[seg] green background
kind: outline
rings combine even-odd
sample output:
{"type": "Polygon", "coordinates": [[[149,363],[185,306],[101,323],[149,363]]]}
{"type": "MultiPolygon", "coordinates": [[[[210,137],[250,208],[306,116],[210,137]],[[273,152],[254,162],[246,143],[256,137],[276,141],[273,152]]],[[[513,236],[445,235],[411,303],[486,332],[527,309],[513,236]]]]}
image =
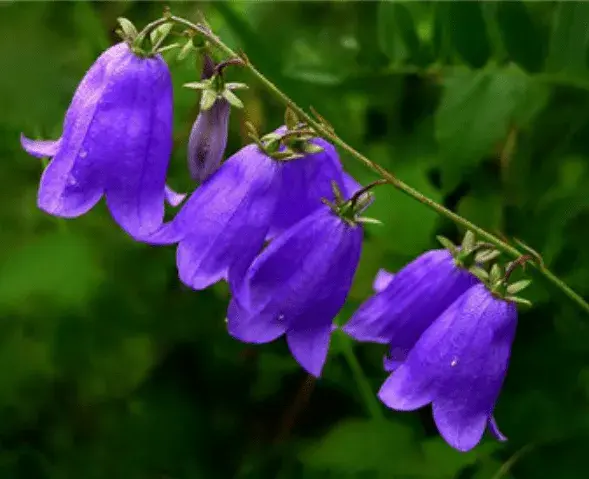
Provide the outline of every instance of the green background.
{"type": "MultiPolygon", "coordinates": [[[[99,53],[118,40],[113,32],[118,15],[130,18],[139,28],[160,15],[163,3],[52,2],[48,3],[0,2],[0,426],[0,475],[3,479],[388,478],[474,479],[587,478],[589,419],[589,318],[538,276],[525,294],[535,305],[521,314],[508,377],[495,413],[510,441],[503,445],[487,438],[470,454],[455,452],[438,437],[428,409],[413,413],[385,411],[386,423],[372,422],[343,354],[350,343],[336,335],[322,379],[313,383],[291,358],[283,341],[258,347],[241,344],[227,336],[224,321],[228,289],[221,284],[201,293],[188,290],[177,281],[173,248],[156,248],[132,242],[111,220],[103,203],[77,220],[57,220],[37,210],[35,197],[42,164],[20,150],[19,132],[38,138],[56,138],[75,87],[99,53]]],[[[174,13],[196,20],[196,10],[202,8],[216,33],[233,47],[243,49],[260,70],[303,106],[313,105],[347,142],[424,193],[493,232],[526,242],[541,253],[546,264],[586,298],[589,294],[589,73],[588,69],[589,3],[254,2],[171,3],[174,13]]],[[[458,240],[463,231],[393,188],[380,187],[369,213],[385,224],[367,228],[361,264],[342,321],[371,293],[371,282],[379,267],[395,270],[425,250],[436,247],[436,233],[458,240]]],[[[173,53],[167,55],[175,83],[175,147],[170,183],[179,190],[192,189],[185,167],[186,140],[197,111],[198,94],[180,86],[200,76],[195,61],[177,62],[173,53]]],[[[264,133],[280,125],[284,109],[246,73],[230,68],[228,78],[249,83],[250,90],[239,93],[247,108],[231,113],[229,154],[247,143],[244,121],[252,121],[264,133]]],[[[383,346],[353,345],[374,393],[386,376],[381,368],[383,346]]],[[[365,184],[376,177],[352,158],[341,155],[346,168],[365,184]]]]}

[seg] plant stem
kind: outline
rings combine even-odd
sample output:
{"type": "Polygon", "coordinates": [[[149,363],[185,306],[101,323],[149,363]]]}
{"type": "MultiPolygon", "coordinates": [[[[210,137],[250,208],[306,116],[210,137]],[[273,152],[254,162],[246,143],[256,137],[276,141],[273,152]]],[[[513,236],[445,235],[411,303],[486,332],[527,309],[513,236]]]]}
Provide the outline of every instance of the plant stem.
{"type": "Polygon", "coordinates": [[[382,421],[384,418],[381,407],[369,383],[353,350],[351,342],[348,337],[342,335],[341,342],[343,346],[343,354],[350,368],[361,395],[367,411],[374,420],[382,421]]]}
{"type": "MultiPolygon", "coordinates": [[[[429,198],[397,178],[393,174],[369,159],[344,141],[329,127],[317,120],[307,113],[285,94],[270,80],[252,65],[250,61],[242,55],[239,55],[206,28],[179,17],[171,16],[167,19],[191,29],[207,38],[212,44],[232,58],[239,57],[244,60],[244,66],[276,97],[284,103],[319,134],[342,149],[374,171],[394,187],[459,225],[473,232],[479,237],[493,244],[496,248],[517,259],[523,254],[518,249],[429,198]]],[[[582,309],[589,314],[589,303],[565,283],[542,265],[532,262],[531,263],[544,277],[558,288],[582,309]]]]}

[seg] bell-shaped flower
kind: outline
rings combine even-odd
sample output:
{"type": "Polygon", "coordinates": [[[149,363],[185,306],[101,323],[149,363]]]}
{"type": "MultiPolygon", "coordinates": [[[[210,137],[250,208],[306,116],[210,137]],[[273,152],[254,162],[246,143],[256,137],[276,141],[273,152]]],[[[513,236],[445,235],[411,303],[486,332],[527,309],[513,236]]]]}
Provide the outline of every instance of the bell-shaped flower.
{"type": "Polygon", "coordinates": [[[177,242],[177,265],[181,281],[195,290],[203,289],[222,279],[243,274],[256,255],[261,251],[278,198],[281,184],[280,168],[285,164],[268,157],[255,143],[243,148],[227,160],[220,169],[195,190],[172,221],[163,225],[157,232],[141,240],[153,244],[169,244],[177,242]]]}
{"type": "Polygon", "coordinates": [[[407,265],[392,277],[384,278],[379,282],[377,293],[362,304],[343,328],[348,335],[359,341],[376,342],[390,345],[390,355],[385,361],[385,368],[390,371],[400,364],[423,333],[441,313],[461,295],[479,280],[468,271],[458,266],[450,251],[443,249],[437,249],[423,254],[407,265]]]}
{"type": "Polygon", "coordinates": [[[293,356],[306,371],[315,376],[320,375],[327,356],[334,319],[344,304],[359,260],[363,233],[361,224],[344,220],[327,206],[323,206],[278,236],[254,261],[247,272],[241,288],[237,288],[228,309],[227,320],[229,334],[242,341],[252,343],[267,343],[285,334],[287,343],[293,356]]]}
{"type": "MultiPolygon", "coordinates": [[[[205,109],[202,107],[193,125],[189,139],[187,155],[189,172],[193,180],[201,183],[219,168],[227,145],[229,120],[231,105],[224,97],[219,95],[214,98],[214,102],[205,109]]],[[[201,78],[208,81],[215,73],[215,64],[209,55],[205,54],[203,60],[203,68],[201,78]]]]}
{"type": "Polygon", "coordinates": [[[41,178],[38,196],[38,206],[48,213],[63,217],[77,217],[87,212],[105,195],[107,204],[115,221],[132,236],[146,235],[159,228],[163,220],[166,176],[172,147],[172,83],[168,68],[161,55],[143,56],[136,55],[124,41],[106,50],[89,69],[77,89],[65,116],[62,137],[55,141],[35,141],[21,136],[22,147],[30,154],[39,157],[52,157],[41,178]]]}
{"type": "Polygon", "coordinates": [[[390,408],[403,411],[415,410],[431,403],[434,420],[441,435],[451,446],[461,451],[471,450],[480,440],[487,426],[498,439],[505,440],[495,424],[492,414],[505,377],[517,323],[517,311],[514,303],[496,297],[481,283],[468,289],[445,310],[421,336],[409,353],[406,359],[385,382],[379,392],[379,399],[390,408]]]}

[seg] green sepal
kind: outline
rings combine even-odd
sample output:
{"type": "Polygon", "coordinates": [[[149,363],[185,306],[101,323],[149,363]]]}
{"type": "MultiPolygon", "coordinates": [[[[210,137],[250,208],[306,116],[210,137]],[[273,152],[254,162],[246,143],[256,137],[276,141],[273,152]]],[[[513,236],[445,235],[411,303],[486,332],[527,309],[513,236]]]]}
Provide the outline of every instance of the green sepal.
{"type": "Polygon", "coordinates": [[[197,82],[190,82],[183,85],[183,87],[200,90],[210,89],[210,81],[209,83],[207,79],[203,81],[197,82]]]}
{"type": "Polygon", "coordinates": [[[503,272],[501,267],[497,264],[494,264],[491,269],[490,272],[489,277],[489,281],[492,287],[493,287],[498,283],[502,281],[503,272]]]}
{"type": "Polygon", "coordinates": [[[200,109],[203,110],[209,110],[213,105],[217,99],[217,93],[209,89],[204,89],[203,92],[200,102],[200,109]]]}
{"type": "Polygon", "coordinates": [[[445,248],[450,251],[453,256],[457,256],[458,250],[456,246],[452,241],[445,237],[437,234],[436,238],[441,245],[445,248]]]}
{"type": "Polygon", "coordinates": [[[161,25],[150,32],[150,39],[153,46],[161,44],[169,34],[173,30],[174,24],[170,22],[161,25]]]}
{"type": "Polygon", "coordinates": [[[524,290],[526,288],[531,284],[531,280],[525,279],[516,282],[507,286],[507,293],[510,295],[515,295],[520,292],[524,290]]]}
{"type": "Polygon", "coordinates": [[[232,106],[240,109],[244,107],[243,103],[234,93],[227,89],[225,89],[221,94],[230,104],[232,106]]]}
{"type": "Polygon", "coordinates": [[[285,109],[284,121],[286,126],[288,130],[292,130],[296,129],[300,122],[298,117],[294,111],[289,107],[287,106],[286,111],[285,109]]]}
{"type": "Polygon", "coordinates": [[[485,270],[477,266],[472,267],[467,270],[481,281],[481,282],[486,283],[489,279],[489,273],[485,270]]]}
{"type": "Polygon", "coordinates": [[[309,142],[304,142],[304,143],[301,149],[304,153],[309,154],[315,154],[324,151],[324,149],[319,145],[314,144],[309,142]]]}
{"type": "Polygon", "coordinates": [[[182,46],[182,48],[180,51],[177,56],[177,61],[182,61],[187,58],[189,54],[196,50],[192,37],[182,46]]]}
{"type": "Polygon", "coordinates": [[[225,84],[225,88],[232,91],[237,90],[248,89],[249,87],[248,85],[244,83],[234,82],[229,82],[225,84]]]}
{"type": "Polygon", "coordinates": [[[489,249],[491,250],[485,250],[478,252],[475,256],[475,262],[478,263],[486,263],[491,261],[495,259],[502,254],[499,250],[497,250],[489,249]]]}
{"type": "Polygon", "coordinates": [[[133,41],[137,38],[138,32],[136,28],[132,22],[128,19],[124,17],[118,17],[117,20],[121,28],[123,39],[133,41]]]}
{"type": "Polygon", "coordinates": [[[461,246],[461,250],[464,254],[468,254],[474,250],[475,249],[476,239],[475,235],[472,231],[468,230],[467,230],[463,239],[461,246]]]}
{"type": "Polygon", "coordinates": [[[374,218],[360,216],[360,217],[355,218],[356,222],[364,224],[368,224],[383,225],[381,221],[374,218]]]}
{"type": "Polygon", "coordinates": [[[505,296],[504,300],[515,303],[519,305],[521,305],[529,307],[533,306],[533,305],[529,300],[515,296],[505,296]]]}
{"type": "Polygon", "coordinates": [[[169,45],[168,45],[158,48],[155,52],[156,54],[160,54],[170,51],[179,47],[180,47],[180,44],[178,43],[174,43],[169,45]]]}

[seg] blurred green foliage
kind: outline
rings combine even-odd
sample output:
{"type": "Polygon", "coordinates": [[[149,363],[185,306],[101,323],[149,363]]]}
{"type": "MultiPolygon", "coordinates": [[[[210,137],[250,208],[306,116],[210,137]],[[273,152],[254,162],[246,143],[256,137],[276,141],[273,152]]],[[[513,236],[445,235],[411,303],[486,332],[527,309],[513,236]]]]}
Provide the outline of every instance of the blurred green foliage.
{"type": "MultiPolygon", "coordinates": [[[[80,219],[67,221],[52,218],[35,209],[35,193],[42,165],[19,149],[18,133],[47,138],[59,136],[63,114],[79,79],[102,50],[117,40],[113,31],[121,14],[141,26],[160,15],[163,3],[115,2],[1,2],[0,7],[0,245],[0,477],[8,479],[385,478],[472,479],[585,478],[589,440],[589,318],[538,278],[528,295],[536,305],[522,312],[509,374],[495,414],[510,441],[501,445],[488,438],[468,455],[455,452],[438,437],[428,409],[414,413],[386,412],[386,425],[370,420],[335,337],[323,378],[315,384],[295,365],[282,341],[256,348],[238,343],[226,335],[224,319],[228,291],[222,284],[200,294],[183,288],[176,277],[173,248],[154,248],[135,243],[117,228],[102,205],[80,219]]],[[[201,8],[216,32],[233,47],[243,49],[260,70],[303,106],[313,105],[349,143],[426,194],[490,230],[525,241],[542,253],[546,264],[582,294],[589,297],[589,64],[589,3],[460,2],[333,2],[172,3],[174,12],[194,19],[201,8]]],[[[361,265],[342,322],[370,292],[372,279],[380,267],[396,270],[419,253],[436,246],[435,233],[458,239],[460,230],[396,190],[381,188],[371,211],[385,226],[368,227],[361,265]]],[[[168,54],[175,84],[175,149],[170,183],[179,189],[192,188],[185,170],[185,148],[199,97],[180,86],[199,77],[198,64],[177,62],[168,54]]],[[[232,113],[229,151],[234,152],[246,142],[244,120],[250,120],[266,133],[281,123],[283,108],[244,72],[233,69],[231,79],[251,83],[243,97],[247,109],[232,113]]],[[[385,377],[381,368],[382,346],[354,345],[374,392],[385,377]]],[[[364,183],[374,179],[371,172],[344,155],[345,167],[364,183]]]]}

